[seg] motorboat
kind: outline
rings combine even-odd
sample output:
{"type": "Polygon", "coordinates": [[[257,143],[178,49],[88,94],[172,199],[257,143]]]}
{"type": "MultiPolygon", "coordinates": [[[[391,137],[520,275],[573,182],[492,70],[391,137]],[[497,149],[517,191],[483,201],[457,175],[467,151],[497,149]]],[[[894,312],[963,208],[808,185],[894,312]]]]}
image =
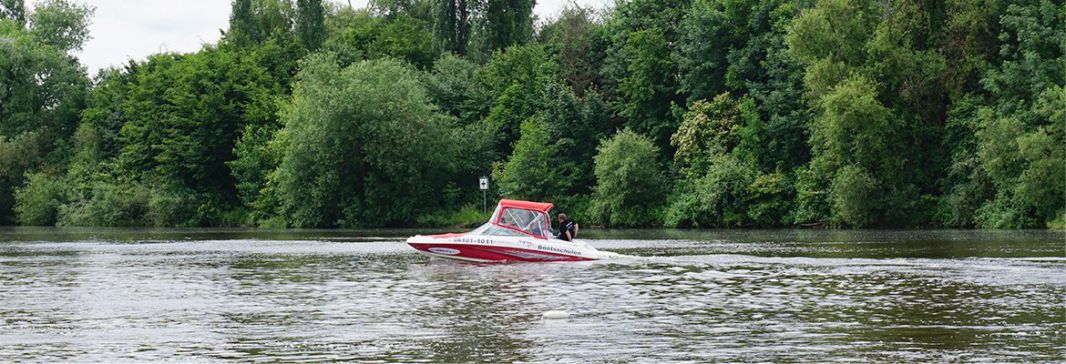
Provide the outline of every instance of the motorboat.
{"type": "Polygon", "coordinates": [[[469,232],[434,235],[417,235],[408,239],[406,243],[429,256],[476,262],[511,262],[515,261],[534,262],[578,261],[602,259],[617,254],[599,251],[582,241],[567,241],[556,238],[552,231],[548,213],[554,205],[547,203],[502,199],[498,204],[488,222],[469,232]]]}

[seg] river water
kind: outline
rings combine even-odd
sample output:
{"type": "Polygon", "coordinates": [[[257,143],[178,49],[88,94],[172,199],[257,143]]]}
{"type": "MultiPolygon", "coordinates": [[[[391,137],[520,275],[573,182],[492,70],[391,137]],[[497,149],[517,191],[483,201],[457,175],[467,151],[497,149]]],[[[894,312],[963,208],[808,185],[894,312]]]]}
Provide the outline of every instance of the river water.
{"type": "Polygon", "coordinates": [[[124,362],[158,360],[198,361],[544,362],[858,361],[862,362],[1005,361],[1041,362],[1066,360],[1066,235],[1060,231],[983,232],[979,231],[588,231],[585,235],[595,247],[633,256],[597,262],[478,265],[426,258],[401,243],[412,231],[78,230],[0,229],[0,361],[124,362]],[[543,312],[567,310],[569,320],[544,320],[543,312]]]}

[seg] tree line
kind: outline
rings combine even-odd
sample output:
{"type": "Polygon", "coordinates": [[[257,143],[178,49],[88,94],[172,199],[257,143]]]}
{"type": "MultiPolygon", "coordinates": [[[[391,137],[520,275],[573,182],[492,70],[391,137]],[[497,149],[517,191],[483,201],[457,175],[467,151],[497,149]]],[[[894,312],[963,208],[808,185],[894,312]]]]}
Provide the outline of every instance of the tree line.
{"type": "Polygon", "coordinates": [[[551,201],[584,223],[616,227],[785,227],[789,226],[1015,228],[1063,227],[1066,222],[1066,6],[1060,0],[620,0],[608,10],[572,5],[546,20],[533,15],[534,0],[375,0],[365,9],[316,0],[233,0],[229,25],[221,40],[192,53],[161,53],[101,71],[91,79],[75,55],[88,38],[93,8],[65,0],[44,0],[31,9],[20,0],[0,0],[0,224],[83,226],[187,226],[362,227],[442,225],[480,220],[477,177],[491,174],[493,196],[551,201]]]}

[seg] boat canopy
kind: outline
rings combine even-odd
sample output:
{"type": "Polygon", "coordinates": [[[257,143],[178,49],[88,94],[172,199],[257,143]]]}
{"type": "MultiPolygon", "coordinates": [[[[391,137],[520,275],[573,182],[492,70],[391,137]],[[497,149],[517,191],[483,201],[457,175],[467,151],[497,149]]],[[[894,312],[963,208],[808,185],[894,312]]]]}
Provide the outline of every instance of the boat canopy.
{"type": "Polygon", "coordinates": [[[550,203],[535,202],[518,200],[501,199],[499,202],[498,207],[512,207],[537,211],[542,212],[546,214],[554,205],[550,203]]]}
{"type": "Polygon", "coordinates": [[[487,235],[517,236],[522,234],[542,239],[549,239],[552,235],[551,226],[548,214],[553,205],[549,203],[545,203],[504,199],[499,202],[488,223],[475,230],[474,233],[487,235]]]}

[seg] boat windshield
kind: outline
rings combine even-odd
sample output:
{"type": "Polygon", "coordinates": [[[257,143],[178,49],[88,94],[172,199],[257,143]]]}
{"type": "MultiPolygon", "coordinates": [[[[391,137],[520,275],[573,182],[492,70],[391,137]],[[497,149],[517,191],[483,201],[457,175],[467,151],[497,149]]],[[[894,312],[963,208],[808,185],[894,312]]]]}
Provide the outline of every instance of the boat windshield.
{"type": "Polygon", "coordinates": [[[527,236],[521,232],[499,226],[492,223],[486,223],[470,232],[473,234],[479,235],[500,236],[527,236]]]}
{"type": "Polygon", "coordinates": [[[526,209],[511,207],[504,207],[497,215],[495,224],[505,228],[519,231],[536,237],[547,238],[551,236],[550,225],[546,214],[542,212],[526,209]]]}

